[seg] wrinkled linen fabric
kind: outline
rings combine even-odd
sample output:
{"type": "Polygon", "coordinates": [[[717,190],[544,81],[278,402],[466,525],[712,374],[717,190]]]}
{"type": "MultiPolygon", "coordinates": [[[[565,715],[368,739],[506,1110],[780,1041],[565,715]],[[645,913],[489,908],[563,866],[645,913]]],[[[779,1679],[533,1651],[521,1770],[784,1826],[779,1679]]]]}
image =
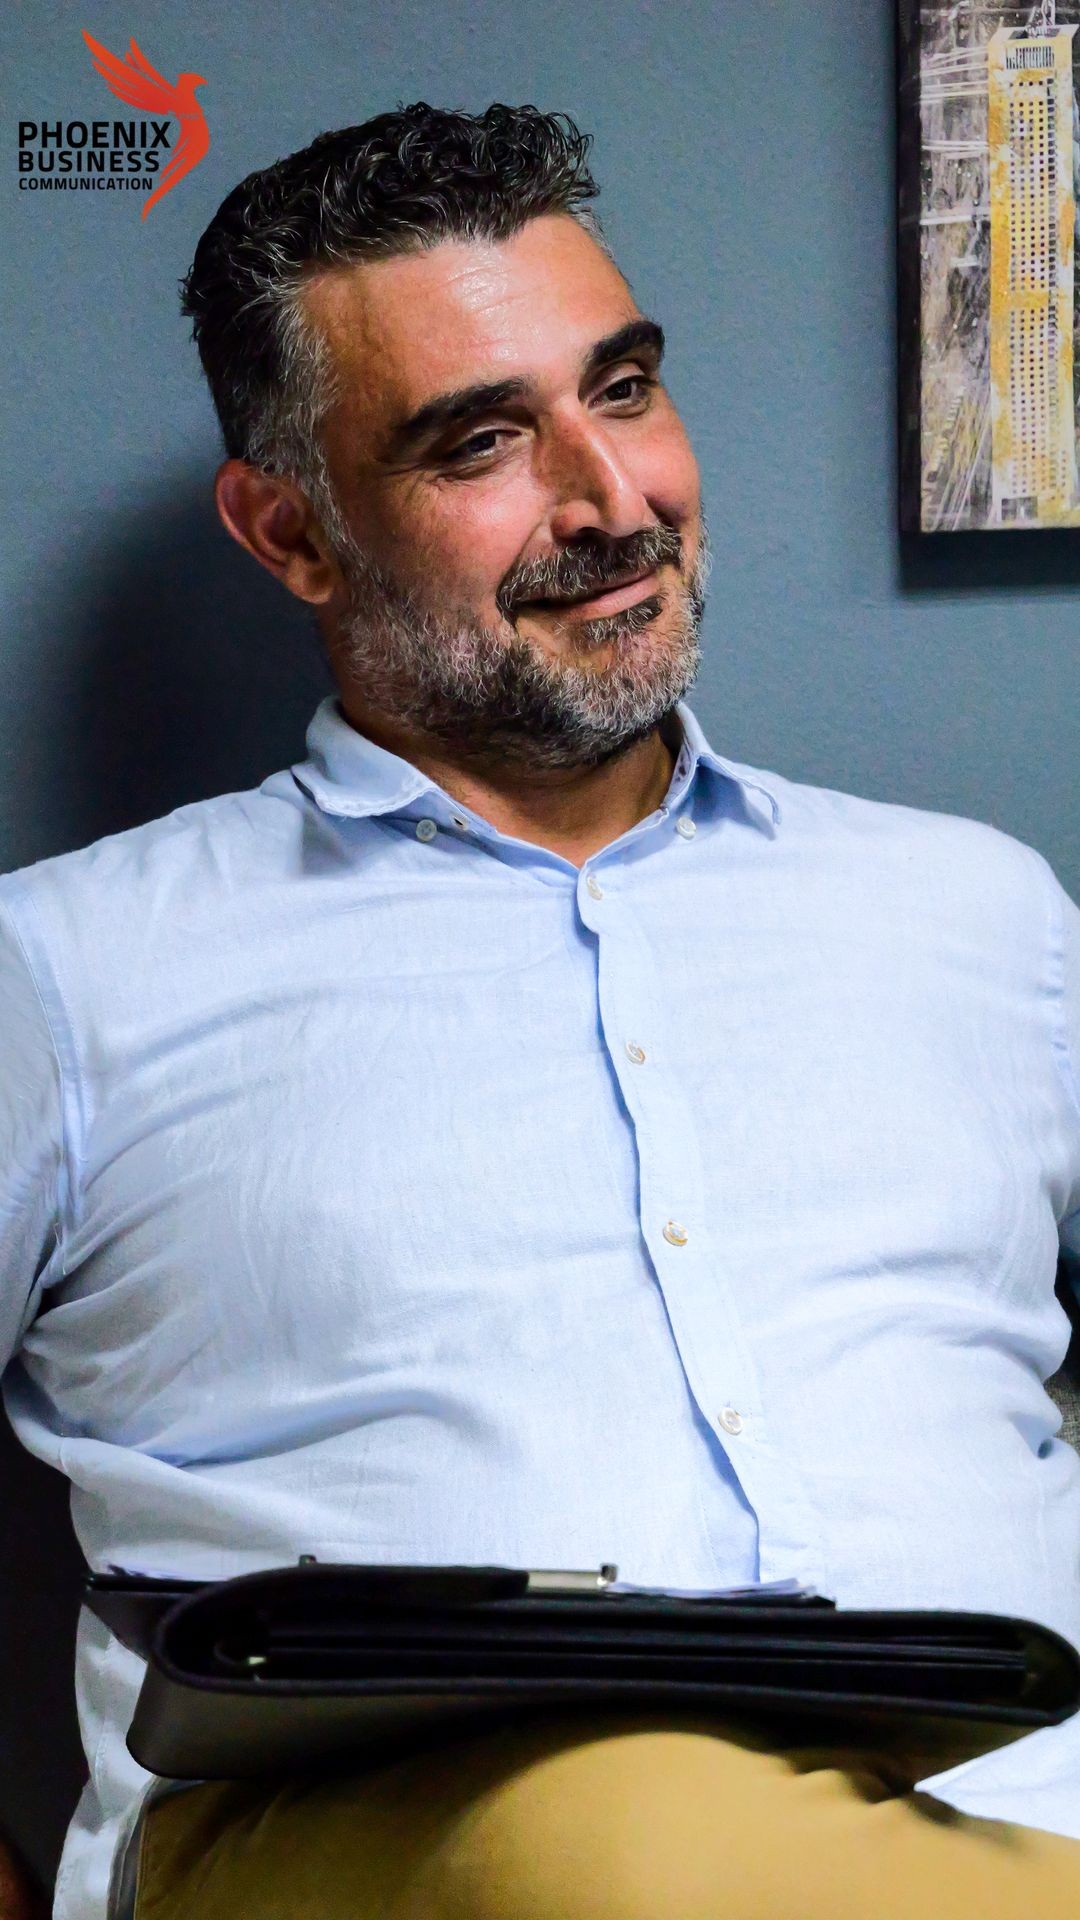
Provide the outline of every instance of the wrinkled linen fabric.
{"type": "MultiPolygon", "coordinates": [[[[1080,1646],[1080,1464],[1043,1383],[1061,1365],[1070,1328],[1053,1289],[1059,1248],[1080,1255],[1080,914],[1041,855],[990,825],[821,789],[723,759],[680,702],[665,803],[582,866],[494,828],[415,768],[352,729],[332,695],[313,715],[305,760],[250,791],[221,796],[0,878],[0,1332],[6,1408],[24,1445],[70,1477],[74,1525],[89,1564],[213,1580],[314,1555],[323,1560],[588,1567],[614,1561],[623,1580],[698,1589],[796,1577],[846,1606],[984,1609],[1040,1620],[1080,1646]]],[[[56,1893],[56,1920],[104,1920],[117,1849],[151,1780],[124,1746],[143,1665],[83,1611],[75,1679],[90,1778],[68,1833],[56,1893]]],[[[922,1784],[959,1808],[1080,1838],[1080,1716],[922,1784]]]]}

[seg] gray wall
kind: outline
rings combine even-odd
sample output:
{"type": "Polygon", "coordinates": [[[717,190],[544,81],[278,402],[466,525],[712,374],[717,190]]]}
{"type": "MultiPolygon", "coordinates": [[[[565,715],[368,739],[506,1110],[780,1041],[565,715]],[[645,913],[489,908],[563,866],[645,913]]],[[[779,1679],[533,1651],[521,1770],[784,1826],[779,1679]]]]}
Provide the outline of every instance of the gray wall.
{"type": "MultiPolygon", "coordinates": [[[[4,474],[4,645],[0,659],[0,870],[72,847],[211,793],[248,786],[301,752],[306,718],[328,684],[306,625],[287,598],[218,529],[210,494],[217,431],[175,295],[201,229],[234,182],[321,132],[416,98],[477,111],[494,99],[567,111],[593,135],[601,214],[639,301],[669,332],[669,381],[698,451],[716,554],[697,710],[721,751],[808,781],[989,820],[1041,849],[1072,893],[1080,894],[1080,816],[1073,771],[1080,534],[964,535],[902,546],[895,533],[892,8],[889,0],[707,0],[609,0],[582,13],[570,0],[378,0],[372,4],[167,5],[96,0],[90,31],[120,54],[133,30],[145,54],[168,75],[200,70],[213,144],[206,160],[141,222],[136,195],[19,192],[13,162],[17,119],[125,117],[90,67],[76,13],[25,8],[8,22],[4,260],[5,344],[14,389],[4,474]]],[[[0,1536],[0,1819],[48,1874],[82,1774],[69,1723],[74,1574],[61,1481],[8,1448],[0,1536]],[[14,1633],[31,1634],[32,1664],[11,1665],[14,1633]]]]}

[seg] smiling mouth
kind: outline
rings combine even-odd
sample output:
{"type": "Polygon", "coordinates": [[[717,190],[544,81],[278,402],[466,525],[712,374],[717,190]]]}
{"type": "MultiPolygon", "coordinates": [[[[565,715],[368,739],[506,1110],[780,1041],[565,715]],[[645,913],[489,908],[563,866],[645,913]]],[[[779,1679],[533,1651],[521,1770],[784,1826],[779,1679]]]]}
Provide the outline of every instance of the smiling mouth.
{"type": "Polygon", "coordinates": [[[618,611],[635,603],[656,591],[658,586],[657,569],[652,569],[629,580],[596,590],[590,594],[572,599],[551,599],[539,598],[522,603],[518,613],[531,611],[561,613],[581,612],[587,614],[599,615],[618,611]]]}

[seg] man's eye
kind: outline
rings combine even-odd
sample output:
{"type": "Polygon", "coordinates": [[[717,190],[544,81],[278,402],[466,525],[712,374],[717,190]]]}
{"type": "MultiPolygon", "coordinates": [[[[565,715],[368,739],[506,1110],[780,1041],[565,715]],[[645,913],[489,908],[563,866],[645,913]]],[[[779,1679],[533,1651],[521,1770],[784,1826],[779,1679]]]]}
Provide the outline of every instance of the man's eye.
{"type": "MultiPolygon", "coordinates": [[[[499,436],[512,430],[506,426],[484,426],[478,434],[469,434],[468,440],[460,440],[441,457],[448,467],[462,467],[471,461],[481,461],[493,453],[498,453],[499,436]]],[[[618,380],[614,380],[601,391],[601,399],[611,399],[617,405],[626,399],[641,399],[656,382],[643,372],[626,372],[618,380]]]]}
{"type": "Polygon", "coordinates": [[[489,441],[502,430],[496,429],[488,429],[471,437],[443,455],[444,462],[459,462],[465,459],[481,457],[494,449],[477,447],[480,441],[489,441]]]}
{"type": "Polygon", "coordinates": [[[651,377],[640,375],[623,376],[606,389],[606,395],[613,395],[617,388],[624,388],[628,386],[635,386],[647,389],[657,384],[651,377]]]}

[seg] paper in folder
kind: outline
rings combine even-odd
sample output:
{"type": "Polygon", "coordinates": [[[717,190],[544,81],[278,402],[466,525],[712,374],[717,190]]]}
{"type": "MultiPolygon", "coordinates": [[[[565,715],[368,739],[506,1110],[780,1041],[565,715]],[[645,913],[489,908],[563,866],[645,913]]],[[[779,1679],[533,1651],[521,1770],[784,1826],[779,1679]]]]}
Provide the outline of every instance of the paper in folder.
{"type": "Polygon", "coordinates": [[[306,1556],[299,1564],[205,1584],[112,1571],[88,1576],[85,1600],[120,1640],[148,1662],[128,1737],[132,1757],[158,1776],[186,1780],[254,1777],[397,1751],[461,1725],[484,1724],[535,1710],[714,1714],[763,1721],[798,1716],[810,1740],[855,1727],[884,1739],[897,1730],[950,1765],[1067,1718],[1080,1707],[1080,1654],[1049,1628],[1015,1617],[970,1612],[851,1610],[791,1584],[694,1597],[619,1585],[614,1567],[591,1573],[539,1573],[495,1567],[406,1567],[316,1563],[306,1556]]]}

